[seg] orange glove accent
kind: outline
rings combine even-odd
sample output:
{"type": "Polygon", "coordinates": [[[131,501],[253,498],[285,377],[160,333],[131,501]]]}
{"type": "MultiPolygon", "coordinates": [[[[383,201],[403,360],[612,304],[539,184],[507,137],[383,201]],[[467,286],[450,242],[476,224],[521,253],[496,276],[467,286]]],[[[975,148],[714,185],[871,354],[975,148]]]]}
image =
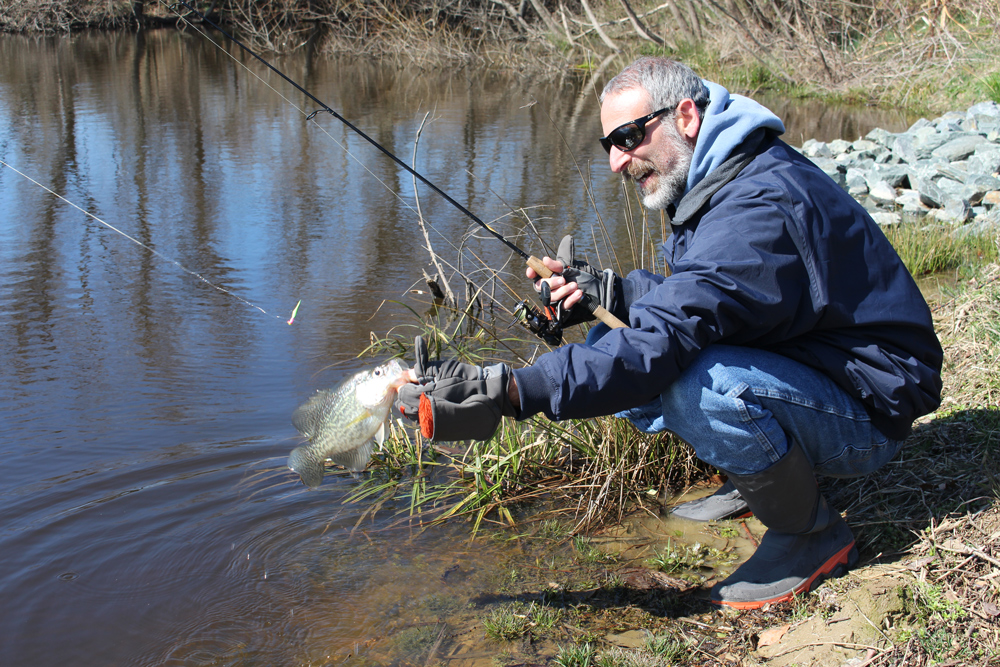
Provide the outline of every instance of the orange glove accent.
{"type": "Polygon", "coordinates": [[[422,393],[419,400],[418,416],[422,436],[427,439],[433,439],[434,429],[432,409],[431,403],[426,394],[422,393]]]}

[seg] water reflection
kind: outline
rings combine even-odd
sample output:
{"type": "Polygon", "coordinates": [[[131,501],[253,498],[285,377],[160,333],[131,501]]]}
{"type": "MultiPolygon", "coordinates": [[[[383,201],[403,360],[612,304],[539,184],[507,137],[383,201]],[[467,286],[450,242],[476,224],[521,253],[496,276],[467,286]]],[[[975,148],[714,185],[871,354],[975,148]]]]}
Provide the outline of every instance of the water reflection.
{"type": "MultiPolygon", "coordinates": [[[[305,122],[311,106],[284,83],[226,44],[220,50],[195,32],[155,31],[135,34],[85,33],[64,37],[0,36],[0,157],[120,231],[116,233],[7,168],[0,168],[0,453],[0,546],[5,566],[0,578],[0,664],[87,662],[98,664],[279,664],[321,662],[355,656],[414,600],[442,593],[437,572],[498,556],[496,546],[462,546],[463,527],[413,534],[370,521],[357,531],[358,510],[341,504],[352,483],[345,477],[329,478],[317,493],[305,493],[283,463],[296,441],[288,417],[305,396],[371,361],[355,359],[371,335],[413,323],[405,294],[429,265],[416,211],[417,195],[438,254],[473,274],[484,263],[521,276],[505,247],[470,231],[470,222],[329,115],[305,122]],[[303,303],[293,327],[284,323],[299,299],[303,303]]],[[[585,253],[598,219],[607,222],[613,241],[622,241],[623,193],[596,140],[600,132],[595,96],[577,80],[537,81],[493,73],[405,71],[370,63],[329,62],[297,55],[277,58],[274,63],[462,203],[535,254],[546,250],[523,219],[527,216],[550,243],[573,231],[585,253]],[[583,186],[593,187],[596,211],[583,186]]],[[[786,109],[790,137],[829,130],[862,134],[883,120],[839,114],[813,130],[786,109]]],[[[498,285],[498,301],[510,308],[530,289],[511,278],[520,296],[498,285]]],[[[483,583],[470,580],[456,600],[483,583]]]]}

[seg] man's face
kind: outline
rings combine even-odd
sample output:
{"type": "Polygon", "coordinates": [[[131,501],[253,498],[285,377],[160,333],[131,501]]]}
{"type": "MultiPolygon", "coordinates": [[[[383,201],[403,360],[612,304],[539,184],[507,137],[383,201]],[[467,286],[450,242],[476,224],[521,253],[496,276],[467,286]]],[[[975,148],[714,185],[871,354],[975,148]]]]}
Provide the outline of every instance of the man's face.
{"type": "MultiPolygon", "coordinates": [[[[609,156],[611,170],[616,173],[624,172],[635,184],[644,206],[652,210],[661,210],[681,197],[685,189],[695,143],[685,139],[678,127],[678,121],[674,112],[668,112],[648,122],[645,127],[645,139],[631,151],[625,152],[613,146],[609,156]]],[[[601,111],[602,128],[606,135],[619,126],[653,112],[648,96],[643,89],[629,89],[605,98],[601,111]]]]}

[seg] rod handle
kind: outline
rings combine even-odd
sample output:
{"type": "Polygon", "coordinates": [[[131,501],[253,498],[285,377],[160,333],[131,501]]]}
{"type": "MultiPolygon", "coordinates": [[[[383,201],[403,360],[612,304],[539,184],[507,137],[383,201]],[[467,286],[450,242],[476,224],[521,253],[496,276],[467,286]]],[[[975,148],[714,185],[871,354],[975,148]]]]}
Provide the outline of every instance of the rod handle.
{"type": "MultiPolygon", "coordinates": [[[[594,303],[592,298],[584,292],[582,304],[597,318],[612,328],[623,328],[628,326],[601,305],[594,303]]],[[[542,278],[550,278],[554,273],[539,259],[533,256],[529,256],[527,260],[527,265],[531,268],[542,278]]]]}

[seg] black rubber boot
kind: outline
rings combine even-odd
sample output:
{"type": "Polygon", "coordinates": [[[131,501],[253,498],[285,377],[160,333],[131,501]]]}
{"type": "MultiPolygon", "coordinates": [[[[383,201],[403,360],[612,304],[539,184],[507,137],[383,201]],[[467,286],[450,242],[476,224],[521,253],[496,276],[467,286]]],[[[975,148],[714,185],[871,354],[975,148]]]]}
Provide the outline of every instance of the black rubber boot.
{"type": "Polygon", "coordinates": [[[755,553],[730,576],[713,587],[711,597],[713,603],[741,609],[754,609],[810,591],[824,579],[842,574],[859,560],[852,532],[841,516],[831,508],[820,492],[810,463],[797,443],[776,463],[764,471],[747,476],[730,475],[730,479],[759,520],[768,528],[755,553]]]}
{"type": "Polygon", "coordinates": [[[691,520],[704,522],[718,520],[747,517],[752,515],[746,502],[730,480],[728,481],[713,494],[699,499],[679,504],[671,510],[671,514],[678,517],[691,520]]]}

